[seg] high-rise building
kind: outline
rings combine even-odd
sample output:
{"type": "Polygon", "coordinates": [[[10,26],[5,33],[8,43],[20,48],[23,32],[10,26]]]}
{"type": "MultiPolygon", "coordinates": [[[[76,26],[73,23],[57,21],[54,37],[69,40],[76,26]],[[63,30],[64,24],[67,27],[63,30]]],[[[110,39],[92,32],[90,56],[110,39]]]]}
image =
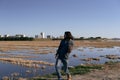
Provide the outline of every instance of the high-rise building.
{"type": "Polygon", "coordinates": [[[45,33],[43,32],[40,33],[41,38],[45,38],[45,33]]]}

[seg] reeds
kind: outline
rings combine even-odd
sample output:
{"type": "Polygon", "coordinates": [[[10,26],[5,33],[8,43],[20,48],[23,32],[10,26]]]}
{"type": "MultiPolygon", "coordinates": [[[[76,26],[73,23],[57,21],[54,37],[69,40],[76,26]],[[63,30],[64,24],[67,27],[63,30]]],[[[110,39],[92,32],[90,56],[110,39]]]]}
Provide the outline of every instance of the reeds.
{"type": "Polygon", "coordinates": [[[27,67],[39,68],[44,69],[46,67],[44,66],[40,66],[40,64],[44,65],[53,66],[55,64],[43,61],[29,60],[24,59],[20,58],[0,58],[0,61],[3,61],[8,62],[12,64],[15,64],[27,67]]]}

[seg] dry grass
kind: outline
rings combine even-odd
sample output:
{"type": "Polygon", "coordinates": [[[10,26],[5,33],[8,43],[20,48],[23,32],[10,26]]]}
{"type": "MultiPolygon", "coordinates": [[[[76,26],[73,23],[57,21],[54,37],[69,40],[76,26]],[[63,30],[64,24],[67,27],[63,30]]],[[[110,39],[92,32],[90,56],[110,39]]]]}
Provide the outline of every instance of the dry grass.
{"type": "Polygon", "coordinates": [[[9,62],[7,63],[15,64],[27,67],[31,67],[38,68],[42,68],[44,67],[40,67],[39,63],[40,64],[52,66],[55,64],[43,61],[29,60],[24,59],[20,58],[0,58],[0,61],[9,62]]]}
{"type": "Polygon", "coordinates": [[[8,51],[15,50],[28,49],[26,50],[32,49],[36,51],[37,53],[38,49],[45,47],[57,47],[59,45],[59,41],[0,41],[0,50],[1,52],[8,51]]]}
{"type": "MultiPolygon", "coordinates": [[[[45,47],[58,47],[60,43],[60,41],[59,40],[55,41],[51,41],[53,40],[49,41],[0,41],[0,50],[1,52],[13,50],[29,49],[33,49],[37,51],[39,49],[45,47]]],[[[120,42],[119,41],[115,42],[117,41],[90,41],[84,40],[86,41],[74,41],[74,46],[77,47],[107,47],[120,46],[120,42]]]]}

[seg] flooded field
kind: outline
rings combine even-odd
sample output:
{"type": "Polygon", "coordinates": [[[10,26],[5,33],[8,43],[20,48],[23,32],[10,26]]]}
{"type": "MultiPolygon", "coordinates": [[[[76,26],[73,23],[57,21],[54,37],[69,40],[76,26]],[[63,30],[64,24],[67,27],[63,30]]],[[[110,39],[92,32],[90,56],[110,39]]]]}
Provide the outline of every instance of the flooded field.
{"type": "MultiPolygon", "coordinates": [[[[54,64],[55,62],[55,54],[57,49],[60,42],[61,41],[0,41],[0,79],[4,78],[11,78],[11,80],[14,78],[28,78],[32,77],[41,76],[47,74],[49,74],[55,72],[54,64]]],[[[70,55],[69,61],[69,65],[72,66],[74,66],[86,64],[102,64],[108,61],[120,61],[120,47],[116,47],[116,46],[120,46],[120,42],[118,41],[75,41],[74,49],[70,55]]]]}
{"type": "MultiPolygon", "coordinates": [[[[5,77],[13,78],[14,77],[19,77],[26,78],[39,76],[52,73],[55,72],[54,66],[55,60],[54,56],[56,52],[57,48],[58,47],[45,47],[33,49],[29,49],[29,47],[24,47],[24,49],[18,50],[17,49],[15,50],[0,51],[0,79],[4,78],[5,77]]],[[[70,55],[69,61],[69,65],[71,66],[75,66],[85,64],[91,64],[89,63],[96,64],[102,64],[108,61],[120,61],[120,47],[101,48],[90,47],[76,47],[72,52],[70,55]]]]}

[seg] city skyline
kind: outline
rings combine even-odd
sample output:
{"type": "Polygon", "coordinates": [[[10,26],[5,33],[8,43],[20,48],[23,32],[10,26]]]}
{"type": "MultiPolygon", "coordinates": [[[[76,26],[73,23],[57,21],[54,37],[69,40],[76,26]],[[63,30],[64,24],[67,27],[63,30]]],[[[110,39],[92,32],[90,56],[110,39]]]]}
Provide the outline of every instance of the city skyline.
{"type": "MultiPolygon", "coordinates": [[[[29,36],[25,34],[12,34],[14,35],[6,34],[0,34],[0,38],[9,37],[13,38],[16,37],[26,37],[33,38],[44,39],[48,39],[52,38],[50,39],[55,38],[64,38],[64,35],[55,36],[48,34],[43,33],[45,32],[41,32],[38,34],[36,34],[32,36],[29,36]]],[[[113,37],[115,38],[110,38],[98,36],[91,36],[87,37],[83,36],[74,36],[73,34],[74,39],[85,39],[92,38],[96,38],[109,39],[117,39],[115,40],[119,39],[120,39],[120,38],[116,37],[117,38],[113,37]]]]}
{"type": "Polygon", "coordinates": [[[120,31],[119,33],[120,27],[120,2],[119,0],[74,0],[59,0],[61,1],[55,0],[0,0],[0,34],[8,34],[12,35],[17,34],[25,34],[29,36],[33,36],[40,33],[41,32],[43,32],[48,35],[59,36],[64,35],[64,32],[67,31],[71,31],[73,35],[73,36],[78,37],[99,37],[97,36],[108,38],[120,38],[120,31]]]}

